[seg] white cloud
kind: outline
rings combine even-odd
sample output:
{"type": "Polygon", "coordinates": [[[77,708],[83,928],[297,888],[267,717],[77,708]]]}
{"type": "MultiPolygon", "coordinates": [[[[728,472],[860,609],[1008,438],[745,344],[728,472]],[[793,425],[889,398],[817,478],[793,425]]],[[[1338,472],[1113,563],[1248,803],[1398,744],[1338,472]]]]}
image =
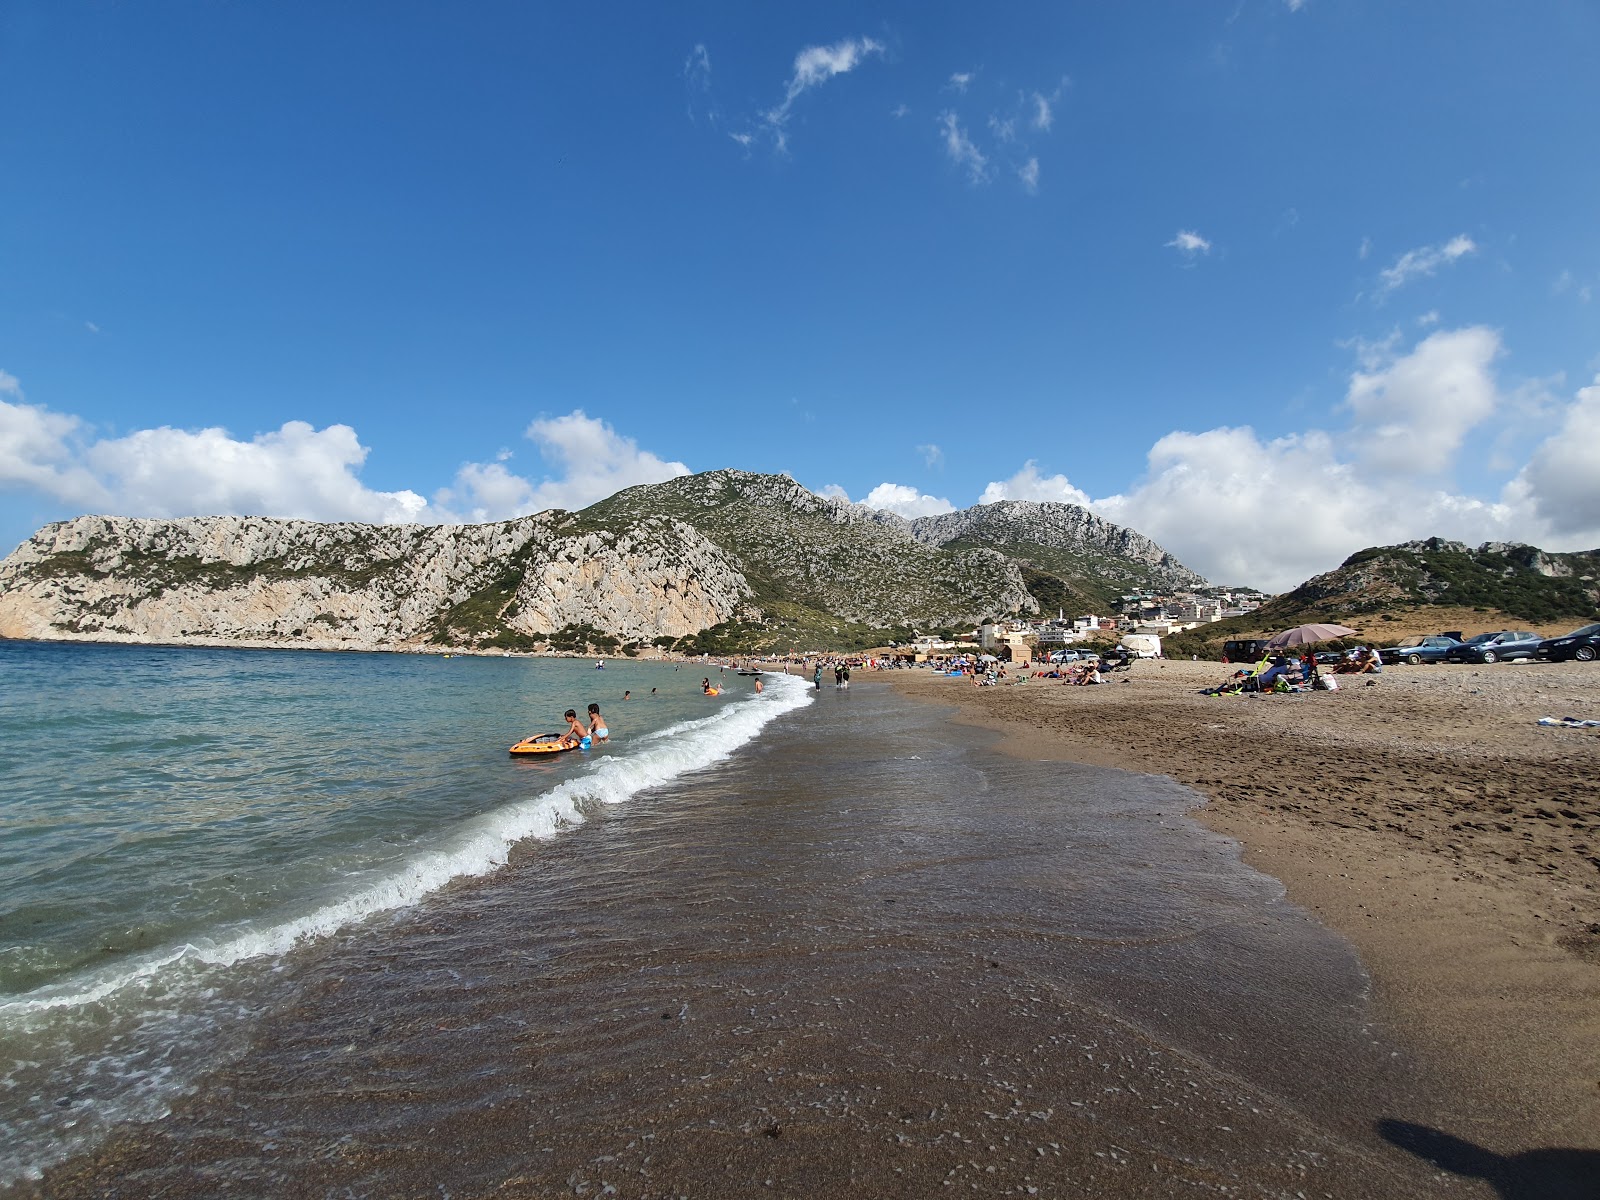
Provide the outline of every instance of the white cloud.
{"type": "Polygon", "coordinates": [[[1363,238],[1358,249],[1358,259],[1364,261],[1369,257],[1372,249],[1372,241],[1369,235],[1363,238]]]}
{"type": "Polygon", "coordinates": [[[683,69],[684,78],[689,89],[695,92],[709,92],[711,80],[711,64],[707,47],[703,44],[696,44],[686,58],[683,69]]]}
{"type": "Polygon", "coordinates": [[[954,506],[946,499],[921,493],[915,487],[887,482],[878,485],[869,492],[862,502],[866,506],[884,511],[892,512],[909,519],[955,511],[954,506]]]}
{"type": "Polygon", "coordinates": [[[1036,193],[1038,189],[1039,177],[1039,160],[1035,157],[1030,157],[1026,163],[1018,169],[1018,176],[1024,187],[1030,193],[1036,193]]]}
{"type": "Polygon", "coordinates": [[[76,463],[71,440],[82,425],[78,418],[24,403],[18,379],[0,370],[0,396],[14,396],[16,403],[0,398],[0,488],[37,491],[53,499],[73,505],[95,506],[103,503],[104,493],[92,475],[76,463]]]}
{"type": "Polygon", "coordinates": [[[218,426],[193,432],[165,427],[137,431],[124,437],[96,442],[83,451],[83,461],[105,487],[117,509],[132,515],[157,516],[252,514],[310,519],[395,523],[422,520],[427,506],[422,497],[411,491],[379,492],[367,488],[355,477],[368,452],[351,427],[337,423],[319,431],[303,421],[288,421],[279,429],[242,442],[218,426]]]}
{"type": "Polygon", "coordinates": [[[1370,467],[1389,474],[1435,474],[1449,467],[1467,432],[1491,416],[1500,398],[1490,366],[1502,351],[1498,333],[1480,326],[1433,333],[1409,353],[1393,359],[1380,369],[1353,373],[1345,401],[1353,415],[1356,456],[1370,467]]]}
{"type": "Polygon", "coordinates": [[[905,103],[900,103],[891,111],[891,115],[897,119],[903,118],[909,114],[911,110],[905,103]]]}
{"type": "Polygon", "coordinates": [[[664,461],[581,410],[532,422],[526,431],[556,472],[536,483],[512,473],[505,464],[511,453],[502,450],[493,462],[464,464],[451,487],[437,492],[433,506],[414,490],[376,491],[358,479],[368,453],[351,427],[336,423],[320,430],[301,420],[244,441],[218,426],[194,431],[166,427],[138,430],[122,437],[94,439],[81,419],[25,403],[17,379],[0,370],[0,488],[30,491],[81,511],[152,517],[235,514],[378,523],[494,520],[555,507],[580,508],[633,484],[659,481],[689,473],[685,464],[664,461]]]}
{"type": "Polygon", "coordinates": [[[661,481],[691,473],[685,463],[665,461],[638,446],[634,440],[619,434],[603,420],[589,417],[580,409],[560,417],[536,419],[524,434],[538,445],[542,457],[557,469],[556,474],[537,483],[509,471],[500,461],[488,464],[468,463],[461,467],[452,486],[435,495],[436,518],[481,523],[557,508],[577,511],[630,486],[661,481]]]}
{"type": "Polygon", "coordinates": [[[847,492],[840,484],[827,484],[817,494],[829,498],[835,499],[845,503],[851,503],[850,498],[847,492]]]}
{"type": "Polygon", "coordinates": [[[1513,485],[1518,495],[1524,496],[1541,518],[1567,548],[1586,549],[1600,547],[1600,376],[1591,385],[1578,391],[1558,431],[1538,447],[1513,485]]]}
{"type": "MultiPolygon", "coordinates": [[[[1502,351],[1498,335],[1480,326],[1435,333],[1405,353],[1394,338],[1353,346],[1361,362],[1348,387],[1351,428],[1338,433],[1312,429],[1265,441],[1248,427],[1169,433],[1150,448],[1145,476],[1125,493],[1079,503],[1151,537],[1211,579],[1284,590],[1328,569],[1361,548],[1438,535],[1474,543],[1489,540],[1523,541],[1555,550],[1600,547],[1600,377],[1559,411],[1560,428],[1535,450],[1521,471],[1492,499],[1463,495],[1430,481],[1425,471],[1444,470],[1455,462],[1466,430],[1495,412],[1526,411],[1530,421],[1549,408],[1546,380],[1501,395],[1489,368],[1502,351]],[[1410,460],[1404,439],[1388,440],[1380,432],[1389,422],[1411,431],[1416,462],[1410,460]]],[[[1071,486],[1061,475],[1041,480],[1031,462],[1011,480],[988,485],[980,499],[1060,499],[1071,486]]]]}
{"type": "Polygon", "coordinates": [[[1438,324],[1441,318],[1437,310],[1431,310],[1417,318],[1417,323],[1419,327],[1430,327],[1438,324]]]}
{"type": "Polygon", "coordinates": [[[1001,118],[996,114],[991,114],[988,120],[988,126],[991,132],[1002,142],[1010,142],[1016,140],[1016,117],[1001,118]]]}
{"type": "Polygon", "coordinates": [[[938,118],[943,130],[946,151],[952,162],[966,170],[969,178],[974,184],[987,182],[989,178],[988,160],[971,140],[953,112],[946,111],[938,118]]]}
{"type": "Polygon", "coordinates": [[[974,73],[968,72],[958,72],[952,74],[949,78],[947,86],[959,93],[965,94],[974,78],[974,73]]]}
{"type": "Polygon", "coordinates": [[[1063,474],[1042,478],[1038,473],[1035,460],[1028,460],[1018,472],[1008,480],[989,483],[978,500],[979,504],[995,503],[1005,500],[1020,500],[1088,505],[1091,501],[1088,495],[1070,483],[1063,474]]]}
{"type": "Polygon", "coordinates": [[[1386,295],[1418,277],[1432,276],[1442,266],[1451,264],[1463,257],[1475,253],[1478,248],[1470,237],[1462,233],[1441,246],[1428,246],[1405,252],[1392,266],[1380,272],[1380,295],[1386,295]]]}
{"type": "Polygon", "coordinates": [[[1035,107],[1032,122],[1033,129],[1043,132],[1047,132],[1053,127],[1053,110],[1052,105],[1053,97],[1047,97],[1037,92],[1033,92],[1032,99],[1035,107]]]}
{"type": "Polygon", "coordinates": [[[936,444],[922,444],[915,448],[923,457],[925,465],[930,468],[942,467],[944,463],[944,455],[942,449],[936,444]]]}
{"type": "Polygon", "coordinates": [[[1199,256],[1209,254],[1213,243],[1192,230],[1179,230],[1173,239],[1164,245],[1169,248],[1175,248],[1187,260],[1192,261],[1199,256]]]}
{"type": "Polygon", "coordinates": [[[98,325],[91,321],[86,320],[84,323],[86,330],[94,334],[98,334],[102,331],[98,325]]]}
{"type": "Polygon", "coordinates": [[[1292,12],[1297,12],[1305,7],[1307,0],[1284,0],[1285,6],[1292,12]]]}
{"type": "Polygon", "coordinates": [[[871,55],[883,55],[884,45],[868,37],[845,39],[830,46],[811,46],[803,48],[796,56],[792,75],[786,87],[784,100],[776,107],[762,114],[762,119],[774,135],[780,150],[787,146],[786,126],[793,105],[802,94],[836,76],[850,72],[871,55]]]}

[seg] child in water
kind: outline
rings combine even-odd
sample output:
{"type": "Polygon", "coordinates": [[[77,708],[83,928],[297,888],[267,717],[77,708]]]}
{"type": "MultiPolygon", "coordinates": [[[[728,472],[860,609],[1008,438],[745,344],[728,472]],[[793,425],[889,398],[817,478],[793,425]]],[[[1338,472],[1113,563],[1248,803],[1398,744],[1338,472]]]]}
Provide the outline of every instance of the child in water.
{"type": "Polygon", "coordinates": [[[568,728],[561,738],[562,745],[568,747],[576,746],[582,748],[588,748],[591,743],[590,735],[578,719],[576,711],[569,708],[563,715],[568,722],[568,728]]]}
{"type": "Polygon", "coordinates": [[[609,732],[600,713],[599,704],[590,702],[587,707],[590,723],[588,732],[590,737],[597,743],[607,741],[609,732]]]}

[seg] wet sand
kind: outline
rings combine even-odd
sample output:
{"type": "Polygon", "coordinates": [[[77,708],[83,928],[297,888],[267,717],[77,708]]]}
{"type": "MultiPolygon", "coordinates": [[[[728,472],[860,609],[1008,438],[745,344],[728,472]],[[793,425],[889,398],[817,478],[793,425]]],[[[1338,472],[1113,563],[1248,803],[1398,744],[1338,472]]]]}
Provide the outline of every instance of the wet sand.
{"type": "Polygon", "coordinates": [[[1003,755],[986,733],[950,728],[948,711],[860,685],[787,717],[726,763],[608,810],[550,843],[531,845],[497,876],[460,885],[394,923],[369,926],[301,954],[289,966],[292,995],[252,1033],[251,1047],[158,1123],[125,1129],[97,1152],[51,1170],[38,1193],[51,1196],[884,1196],[977,1195],[1387,1198],[1504,1195],[1484,1175],[1528,1180],[1453,1125],[1447,1091],[1374,1021],[1364,975],[1348,943],[1284,900],[1280,884],[1240,864],[1236,844],[1190,819],[1193,793],[1165,779],[1003,755]],[[1446,1150],[1473,1172],[1440,1170],[1426,1155],[1446,1150]]]}
{"type": "MultiPolygon", "coordinates": [[[[957,706],[961,718],[1005,731],[1007,749],[1032,758],[1104,764],[1157,773],[1193,786],[1209,799],[1196,817],[1245,843],[1245,860],[1286,883],[1289,897],[1351,940],[1373,977],[1378,1008],[1452,1085],[1455,1130],[1507,1156],[1558,1146],[1600,1150],[1600,731],[1539,727],[1540,716],[1600,717],[1600,668],[1584,663],[1391,667],[1372,682],[1352,676],[1340,692],[1235,699],[1200,696],[1230,669],[1209,663],[1142,662],[1097,688],[1045,682],[984,689],[919,671],[886,675],[908,694],[957,706]]],[[[1589,1163],[1600,1197],[1600,1157],[1589,1163]]]]}

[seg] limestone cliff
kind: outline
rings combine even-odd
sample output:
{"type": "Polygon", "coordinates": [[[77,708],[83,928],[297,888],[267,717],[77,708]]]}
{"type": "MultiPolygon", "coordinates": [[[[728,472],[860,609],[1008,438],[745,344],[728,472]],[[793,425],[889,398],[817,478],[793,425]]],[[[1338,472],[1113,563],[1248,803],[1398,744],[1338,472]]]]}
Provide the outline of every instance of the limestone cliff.
{"type": "Polygon", "coordinates": [[[682,636],[733,618],[752,590],[724,553],[687,525],[664,518],[643,519],[619,531],[578,529],[572,514],[550,512],[499,523],[470,526],[376,526],[233,516],[159,520],[90,516],[48,526],[0,565],[0,636],[354,649],[406,648],[425,645],[526,644],[569,626],[592,626],[625,641],[682,636]]]}

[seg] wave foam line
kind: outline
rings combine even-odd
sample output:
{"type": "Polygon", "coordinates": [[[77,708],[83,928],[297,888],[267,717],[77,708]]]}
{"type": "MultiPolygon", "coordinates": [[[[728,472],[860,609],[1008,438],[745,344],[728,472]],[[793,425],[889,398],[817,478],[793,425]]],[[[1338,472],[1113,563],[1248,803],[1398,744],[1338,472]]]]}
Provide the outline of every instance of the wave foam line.
{"type": "Polygon", "coordinates": [[[727,758],[774,719],[811,702],[808,686],[799,677],[775,677],[764,694],[723,707],[708,717],[683,722],[642,740],[650,745],[637,754],[606,757],[585,774],[566,780],[536,798],[510,805],[472,820],[441,848],[411,858],[388,873],[302,915],[261,929],[246,929],[222,941],[196,940],[0,1002],[0,1017],[94,1004],[179,964],[227,966],[250,959],[281,956],[299,944],[320,938],[374,915],[410,906],[457,879],[486,875],[504,865],[514,844],[530,838],[548,839],[564,828],[583,823],[583,802],[616,803],[727,758]]]}

